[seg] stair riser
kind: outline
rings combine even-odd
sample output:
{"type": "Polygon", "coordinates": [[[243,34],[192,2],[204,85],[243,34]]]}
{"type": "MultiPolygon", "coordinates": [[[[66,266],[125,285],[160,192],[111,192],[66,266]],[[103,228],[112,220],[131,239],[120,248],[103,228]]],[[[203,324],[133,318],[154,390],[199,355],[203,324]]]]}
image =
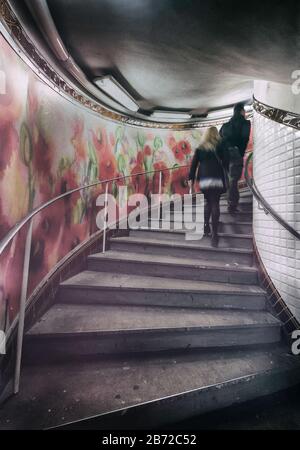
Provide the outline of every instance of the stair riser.
{"type": "MultiPolygon", "coordinates": [[[[220,222],[219,225],[219,232],[221,233],[236,234],[244,234],[251,235],[252,233],[252,224],[246,224],[226,223],[220,222]]],[[[170,227],[171,230],[175,229],[179,230],[183,230],[186,228],[181,225],[183,224],[178,222],[174,223],[172,220],[171,222],[166,222],[167,225],[163,225],[166,227],[170,227]]],[[[147,226],[151,229],[151,222],[146,221],[143,225],[143,226],[147,226]]],[[[163,223],[161,220],[160,222],[160,226],[161,228],[163,223]]],[[[186,225],[192,226],[193,224],[191,223],[189,224],[186,225]]]]}
{"type": "MultiPolygon", "coordinates": [[[[235,215],[229,214],[227,211],[220,214],[220,221],[225,223],[232,222],[239,222],[244,223],[242,222],[252,223],[253,216],[251,212],[245,212],[239,213],[233,214],[235,215]]],[[[187,221],[185,222],[190,222],[192,218],[195,222],[196,218],[194,214],[191,219],[188,214],[186,218],[185,219],[183,214],[181,219],[187,221]]],[[[170,221],[174,221],[179,222],[178,217],[174,216],[173,212],[171,212],[170,215],[170,221]]],[[[167,216],[166,215],[162,218],[166,218],[167,216]]]]}
{"type": "Polygon", "coordinates": [[[168,247],[167,249],[162,245],[142,244],[122,242],[113,239],[110,243],[111,250],[135,253],[144,253],[160,255],[193,258],[198,258],[202,260],[208,259],[207,260],[223,262],[230,264],[234,263],[239,264],[253,266],[253,255],[249,254],[236,254],[226,250],[219,252],[207,249],[200,249],[194,246],[187,248],[168,247]]]}
{"type": "MultiPolygon", "coordinates": [[[[185,238],[191,233],[182,233],[145,230],[133,230],[130,232],[130,236],[148,239],[159,239],[163,241],[184,242],[188,239],[185,238]]],[[[224,237],[220,236],[219,247],[222,248],[237,248],[246,249],[250,250],[253,249],[253,243],[252,239],[232,236],[233,237],[224,237]]],[[[188,241],[193,243],[195,246],[199,245],[203,245],[209,247],[211,246],[211,239],[208,237],[203,237],[199,239],[194,241],[188,241]]]]}
{"type": "MultiPolygon", "coordinates": [[[[252,202],[240,202],[238,206],[239,211],[252,212],[253,206],[252,202]]],[[[227,212],[228,205],[227,201],[221,201],[220,204],[220,209],[221,213],[226,211],[227,212]]],[[[184,205],[184,210],[186,210],[190,211],[191,209],[194,210],[195,210],[196,204],[198,204],[193,202],[193,204],[188,204],[184,205]]],[[[174,209],[174,203],[171,203],[170,206],[170,211],[173,211],[174,209]]]]}
{"type": "Polygon", "coordinates": [[[262,327],[240,327],[230,327],[218,329],[208,329],[196,331],[192,330],[178,331],[171,330],[163,331],[136,333],[119,332],[107,334],[103,333],[99,334],[96,333],[85,336],[76,335],[56,337],[55,335],[42,338],[33,336],[25,338],[25,346],[24,357],[28,359],[32,359],[32,354],[37,358],[42,358],[46,352],[47,357],[47,361],[85,356],[100,355],[106,355],[128,353],[141,353],[148,352],[200,348],[206,349],[211,348],[230,348],[253,345],[262,345],[280,342],[280,327],[275,326],[271,327],[260,326],[262,327]]]}
{"type": "Polygon", "coordinates": [[[142,263],[130,261],[112,261],[108,259],[104,261],[91,258],[88,261],[88,270],[103,272],[130,274],[145,276],[154,276],[179,279],[202,281],[222,282],[234,284],[250,284],[254,285],[258,283],[258,277],[256,272],[239,272],[231,270],[227,268],[223,270],[219,270],[212,268],[207,268],[187,267],[181,266],[177,267],[161,264],[144,262],[142,263]]]}
{"type": "Polygon", "coordinates": [[[187,292],[154,291],[149,289],[130,290],[122,288],[110,289],[89,288],[87,289],[76,287],[63,286],[59,291],[58,296],[58,301],[62,303],[74,303],[122,305],[142,305],[155,306],[218,309],[265,310],[265,296],[262,294],[250,295],[246,293],[233,294],[221,292],[212,292],[208,293],[196,292],[191,293],[187,292]]]}

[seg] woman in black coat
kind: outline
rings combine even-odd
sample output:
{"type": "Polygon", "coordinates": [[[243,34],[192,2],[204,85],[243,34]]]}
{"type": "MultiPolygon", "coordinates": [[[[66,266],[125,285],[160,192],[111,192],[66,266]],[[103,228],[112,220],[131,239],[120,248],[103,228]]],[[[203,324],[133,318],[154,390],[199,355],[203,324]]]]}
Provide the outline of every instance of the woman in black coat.
{"type": "Polygon", "coordinates": [[[218,228],[220,212],[220,197],[222,193],[226,192],[226,186],[224,172],[222,165],[222,154],[221,139],[218,131],[216,127],[211,127],[206,130],[200,146],[196,150],[193,158],[189,175],[189,185],[192,186],[196,179],[200,184],[200,189],[205,198],[204,219],[204,235],[211,235],[212,239],[212,246],[217,247],[219,241],[218,232],[218,228]],[[212,223],[212,233],[210,227],[210,218],[212,223]]]}

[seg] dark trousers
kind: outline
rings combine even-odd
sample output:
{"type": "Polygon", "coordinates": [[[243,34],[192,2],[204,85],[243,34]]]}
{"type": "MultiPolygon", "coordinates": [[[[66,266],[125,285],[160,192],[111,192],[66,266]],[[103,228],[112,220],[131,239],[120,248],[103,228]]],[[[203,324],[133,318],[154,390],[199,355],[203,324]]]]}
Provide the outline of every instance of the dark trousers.
{"type": "Polygon", "coordinates": [[[238,183],[241,177],[243,169],[243,165],[239,165],[234,167],[234,170],[230,170],[228,176],[228,206],[233,209],[237,208],[239,201],[240,196],[239,194],[238,183]]]}
{"type": "Polygon", "coordinates": [[[221,194],[216,191],[212,190],[205,193],[204,194],[205,199],[204,216],[204,222],[205,224],[209,224],[211,218],[212,224],[212,231],[213,235],[217,235],[218,231],[219,220],[220,214],[220,196],[221,194]]]}

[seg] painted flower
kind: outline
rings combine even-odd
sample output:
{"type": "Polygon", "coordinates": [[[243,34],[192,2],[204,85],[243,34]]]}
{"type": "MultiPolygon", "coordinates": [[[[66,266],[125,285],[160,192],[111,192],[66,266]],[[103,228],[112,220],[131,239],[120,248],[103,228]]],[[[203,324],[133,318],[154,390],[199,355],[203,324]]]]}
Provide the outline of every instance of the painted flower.
{"type": "Polygon", "coordinates": [[[132,177],[131,179],[134,190],[134,193],[138,193],[145,194],[145,193],[147,186],[147,181],[146,174],[136,175],[145,171],[144,166],[140,164],[138,164],[132,169],[131,173],[132,177]]]}
{"type": "Polygon", "coordinates": [[[142,151],[139,151],[137,154],[137,164],[141,166],[143,166],[144,160],[144,155],[142,151]]]}
{"type": "Polygon", "coordinates": [[[179,194],[181,195],[188,194],[189,190],[187,180],[188,176],[188,172],[186,167],[180,167],[177,169],[173,170],[171,182],[171,188],[172,194],[179,194]]]}
{"type": "Polygon", "coordinates": [[[186,140],[181,140],[177,145],[181,150],[184,155],[189,155],[191,152],[192,151],[190,143],[186,140]]]}
{"type": "Polygon", "coordinates": [[[100,129],[100,127],[96,132],[96,134],[92,129],[91,134],[92,132],[92,138],[93,144],[98,154],[98,157],[101,157],[103,153],[107,153],[108,151],[108,142],[106,130],[104,128],[100,129]]]}
{"type": "Polygon", "coordinates": [[[107,151],[100,155],[101,161],[99,167],[99,176],[101,180],[108,180],[116,177],[117,171],[117,164],[114,155],[113,155],[107,151]]]}
{"type": "Polygon", "coordinates": [[[147,156],[151,156],[152,152],[151,147],[148,145],[146,145],[143,150],[144,155],[147,156]]]}
{"type": "Polygon", "coordinates": [[[72,131],[71,142],[74,147],[76,154],[76,159],[82,160],[86,158],[86,145],[84,137],[84,122],[82,118],[77,117],[72,125],[72,131]]]}
{"type": "Polygon", "coordinates": [[[177,143],[172,147],[172,151],[177,161],[182,162],[185,160],[185,154],[181,146],[177,143]]]}
{"type": "Polygon", "coordinates": [[[162,179],[161,183],[162,187],[162,193],[163,193],[170,180],[170,170],[164,170],[168,168],[167,167],[165,163],[161,161],[153,164],[153,170],[158,171],[154,173],[152,180],[152,193],[155,194],[159,193],[159,182],[160,176],[159,171],[162,171],[162,179]]]}

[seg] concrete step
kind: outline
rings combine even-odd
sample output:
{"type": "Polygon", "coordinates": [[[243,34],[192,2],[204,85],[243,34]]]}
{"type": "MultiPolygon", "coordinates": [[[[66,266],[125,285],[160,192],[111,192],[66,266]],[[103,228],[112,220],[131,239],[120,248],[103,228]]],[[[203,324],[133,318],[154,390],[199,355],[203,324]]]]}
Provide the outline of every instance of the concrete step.
{"type": "MultiPolygon", "coordinates": [[[[253,204],[253,203],[251,198],[241,198],[239,202],[238,209],[242,211],[248,211],[252,212],[253,204]]],[[[221,212],[226,211],[227,211],[228,206],[228,202],[226,198],[224,198],[220,200],[220,208],[221,212]]],[[[190,203],[183,203],[183,209],[188,210],[192,209],[194,210],[198,202],[194,201],[190,203]]],[[[174,203],[170,203],[170,210],[173,211],[174,207],[174,203]]],[[[178,204],[177,206],[176,204],[177,208],[178,210],[178,204]]]]}
{"type": "MultiPolygon", "coordinates": [[[[219,231],[220,233],[245,235],[252,235],[252,222],[233,222],[225,223],[221,221],[219,223],[219,231]]],[[[168,229],[184,230],[187,228],[191,228],[194,223],[192,222],[186,222],[186,227],[184,222],[180,221],[181,222],[175,221],[177,222],[161,219],[159,222],[159,228],[168,229]]],[[[151,228],[151,221],[146,221],[143,226],[146,227],[151,228]]]]}
{"type": "Polygon", "coordinates": [[[175,306],[197,308],[206,308],[210,309],[217,308],[254,310],[261,310],[265,308],[265,292],[258,286],[198,281],[150,276],[90,271],[84,271],[61,283],[58,295],[58,301],[65,303],[79,303],[86,304],[93,303],[111,305],[126,305],[175,306]]]}
{"type": "MultiPolygon", "coordinates": [[[[240,223],[252,223],[253,216],[252,211],[242,211],[234,214],[230,214],[226,209],[222,211],[221,210],[220,218],[220,222],[227,223],[237,222],[240,223]]],[[[188,212],[184,218],[184,215],[178,217],[177,213],[173,214],[172,210],[169,218],[167,214],[166,214],[161,218],[166,219],[170,218],[171,221],[183,221],[189,222],[196,219],[196,215],[193,213],[191,216],[188,212]]],[[[154,219],[158,216],[154,215],[154,219]]],[[[202,221],[202,216],[201,219],[202,221]]]]}
{"type": "MultiPolygon", "coordinates": [[[[130,236],[137,237],[141,239],[145,238],[145,240],[150,239],[158,239],[164,241],[166,240],[176,242],[183,242],[187,241],[192,242],[196,246],[198,245],[207,247],[211,247],[211,238],[202,235],[197,233],[181,230],[154,230],[147,228],[143,229],[137,230],[130,230],[130,236]],[[193,239],[190,241],[191,237],[193,239]]],[[[245,234],[241,235],[237,234],[219,233],[219,248],[232,248],[253,249],[253,239],[252,235],[247,235],[245,234]]]]}
{"type": "Polygon", "coordinates": [[[84,304],[55,304],[28,333],[25,340],[29,351],[38,359],[43,352],[47,354],[47,361],[94,355],[120,353],[163,351],[197,348],[214,348],[237,347],[254,345],[274,344],[280,342],[281,332],[281,323],[269,313],[264,311],[256,311],[192,310],[188,308],[171,308],[139,306],[88,305],[84,304]]]}
{"type": "Polygon", "coordinates": [[[120,429],[156,429],[190,417],[250,400],[276,392],[299,383],[300,375],[300,362],[298,357],[290,355],[286,347],[278,345],[257,348],[229,349],[203,351],[199,350],[154,354],[124,356],[119,358],[96,358],[88,361],[80,360],[67,364],[63,363],[42,365],[37,361],[32,365],[22,365],[21,389],[18,395],[12,396],[2,406],[0,413],[0,429],[43,429],[61,425],[71,429],[115,430],[120,429]]]}
{"type": "Polygon", "coordinates": [[[101,253],[90,255],[88,259],[88,269],[94,271],[132,274],[139,275],[154,276],[190,280],[219,282],[239,284],[250,284],[255,285],[259,281],[256,267],[239,266],[227,264],[223,264],[212,261],[202,261],[198,259],[169,257],[162,255],[152,255],[137,253],[131,253],[115,251],[107,251],[105,254],[101,253]]]}
{"type": "Polygon", "coordinates": [[[253,253],[251,250],[235,248],[215,248],[211,247],[207,244],[203,245],[199,243],[197,245],[192,241],[177,242],[157,239],[145,239],[131,236],[112,238],[109,244],[111,250],[125,252],[127,251],[131,253],[156,254],[168,256],[173,256],[185,258],[198,258],[201,260],[217,261],[229,264],[245,265],[252,266],[253,264],[253,253]]]}

